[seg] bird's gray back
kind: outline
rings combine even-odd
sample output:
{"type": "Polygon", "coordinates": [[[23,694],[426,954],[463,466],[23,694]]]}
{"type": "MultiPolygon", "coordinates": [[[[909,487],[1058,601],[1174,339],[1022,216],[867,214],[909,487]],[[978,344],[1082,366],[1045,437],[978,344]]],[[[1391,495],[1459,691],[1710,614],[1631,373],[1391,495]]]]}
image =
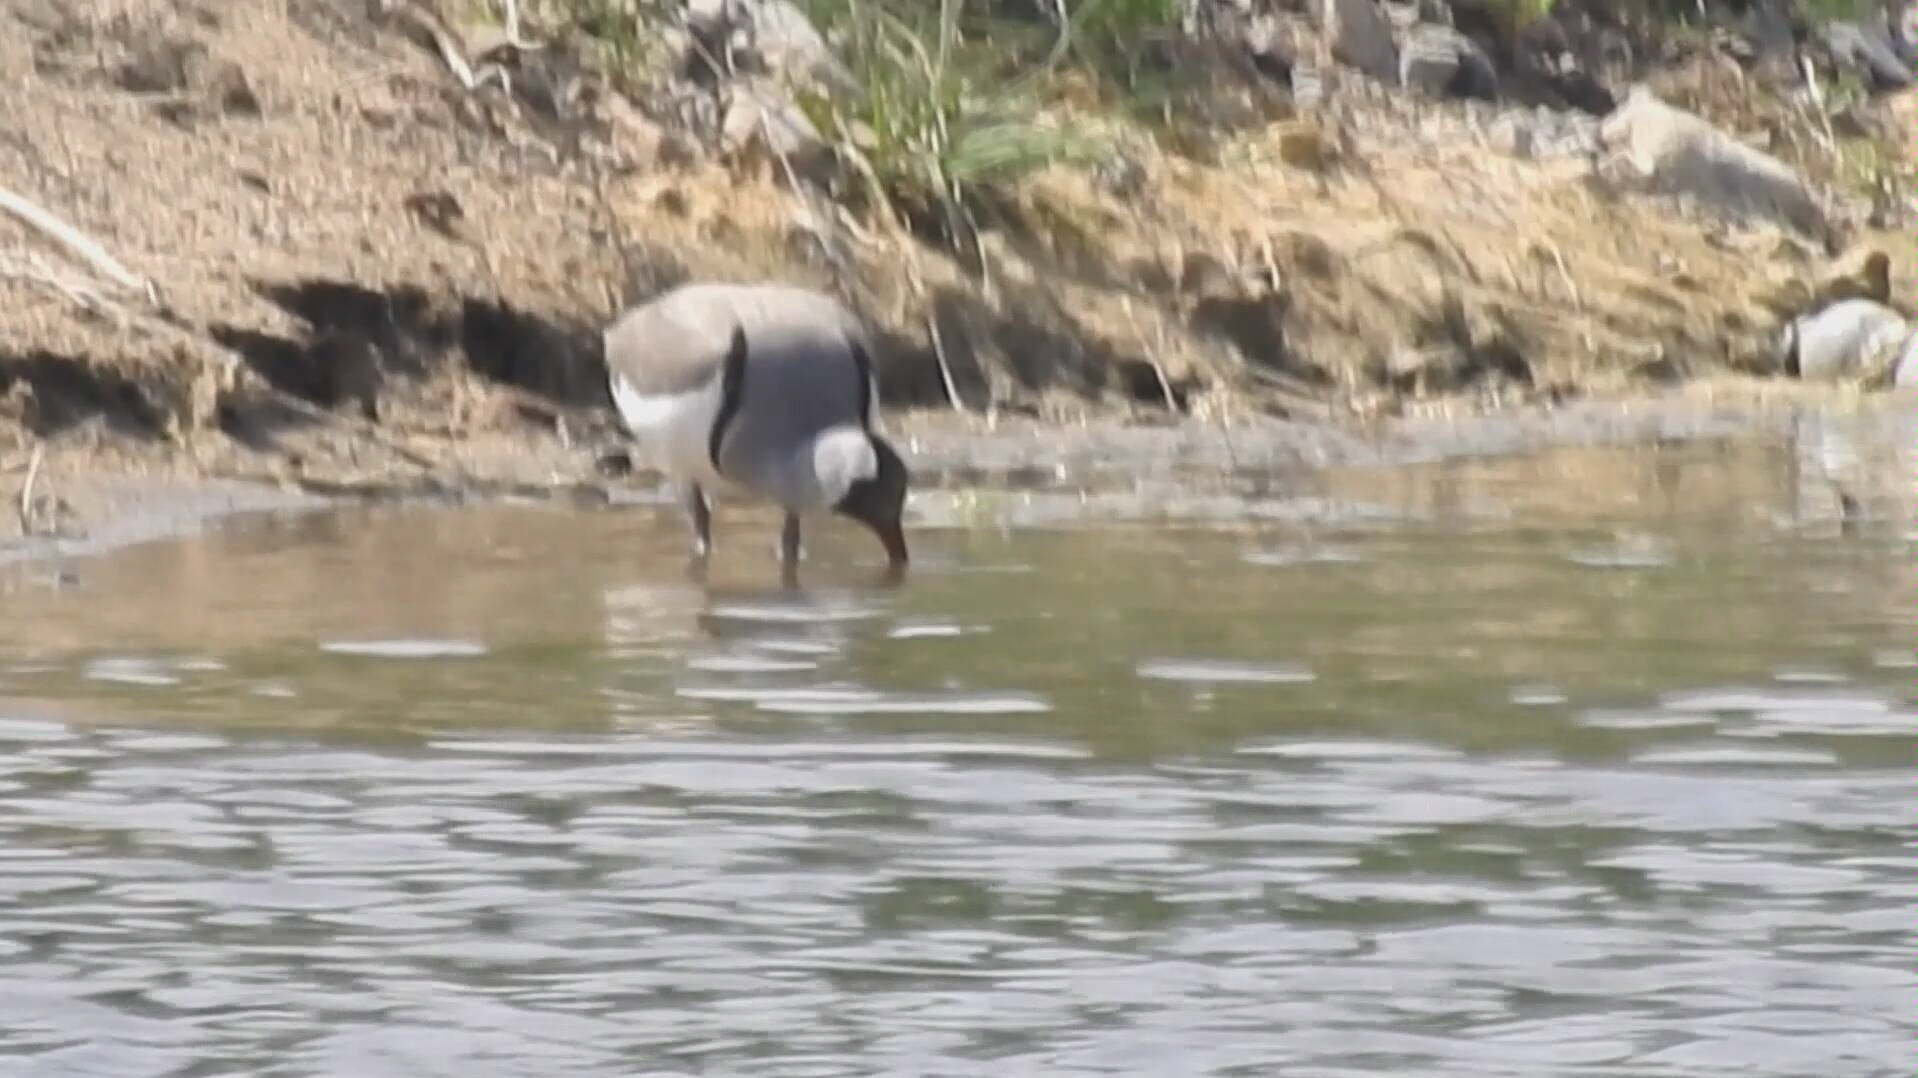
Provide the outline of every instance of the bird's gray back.
{"type": "Polygon", "coordinates": [[[778,366],[782,371],[765,377],[783,381],[788,365],[812,372],[812,380],[843,381],[855,386],[850,346],[854,340],[869,348],[856,318],[832,296],[791,286],[775,284],[696,283],[678,287],[626,312],[604,332],[608,374],[624,378],[637,393],[654,394],[691,392],[709,383],[725,358],[735,325],[746,330],[750,365],[755,368],[778,366]]]}
{"type": "Polygon", "coordinates": [[[725,358],[735,320],[729,304],[707,286],[686,286],[661,295],[624,313],[604,333],[604,354],[610,380],[624,382],[632,392],[645,396],[683,395],[702,389],[711,382],[725,358]]]}
{"type": "Polygon", "coordinates": [[[772,494],[789,504],[810,503],[816,494],[808,460],[814,437],[834,427],[867,425],[873,392],[870,371],[855,358],[854,345],[869,354],[864,331],[850,311],[830,295],[787,285],[706,283],[681,286],[633,309],[608,328],[605,337],[609,377],[633,393],[648,396],[682,396],[711,386],[727,355],[735,327],[743,329],[748,347],[740,401],[719,447],[719,471],[725,477],[772,494]]]}

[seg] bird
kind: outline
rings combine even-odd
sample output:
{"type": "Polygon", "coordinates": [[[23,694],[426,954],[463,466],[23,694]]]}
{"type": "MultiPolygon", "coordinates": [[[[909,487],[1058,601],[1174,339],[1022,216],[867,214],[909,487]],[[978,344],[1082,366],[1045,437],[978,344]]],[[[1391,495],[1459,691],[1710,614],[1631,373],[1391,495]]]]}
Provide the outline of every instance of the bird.
{"type": "Polygon", "coordinates": [[[755,498],[775,503],[785,513],[778,549],[784,580],[795,583],[803,517],[831,512],[870,529],[886,550],[888,578],[901,579],[910,559],[901,521],[912,475],[904,460],[877,428],[877,385],[868,337],[856,317],[831,295],[779,283],[694,282],[680,285],[622,313],[602,333],[609,389],[622,426],[670,479],[685,486],[695,568],[703,570],[712,550],[713,496],[755,498]]]}

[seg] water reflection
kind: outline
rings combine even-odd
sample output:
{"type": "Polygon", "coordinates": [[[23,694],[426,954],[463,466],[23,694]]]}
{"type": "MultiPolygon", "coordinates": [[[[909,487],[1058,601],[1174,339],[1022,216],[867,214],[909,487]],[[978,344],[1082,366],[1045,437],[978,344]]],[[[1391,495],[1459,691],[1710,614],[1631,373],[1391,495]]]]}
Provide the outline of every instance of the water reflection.
{"type": "Polygon", "coordinates": [[[820,535],[804,592],[774,589],[762,537],[741,525],[704,590],[683,579],[678,522],[647,511],[386,511],[256,525],[83,563],[80,589],[17,588],[0,640],[0,1072],[37,1075],[398,1074],[1194,1074],[1897,1074],[1909,1065],[1910,948],[1911,540],[1896,493],[1858,485],[1866,515],[1846,534],[1802,506],[1789,453],[1737,446],[1447,468],[1443,497],[1403,474],[1331,476],[1303,514],[1283,510],[1124,526],[1071,517],[1037,491],[1001,511],[1049,526],[926,532],[927,555],[904,590],[868,590],[860,535],[820,535]]]}

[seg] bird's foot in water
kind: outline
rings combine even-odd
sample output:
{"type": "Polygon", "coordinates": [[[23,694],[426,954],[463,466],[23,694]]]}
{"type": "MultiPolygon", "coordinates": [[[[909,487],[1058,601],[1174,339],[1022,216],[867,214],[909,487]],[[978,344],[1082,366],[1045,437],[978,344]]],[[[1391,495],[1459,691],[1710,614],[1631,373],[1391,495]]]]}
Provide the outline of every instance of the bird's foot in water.
{"type": "Polygon", "coordinates": [[[696,585],[704,586],[708,580],[710,559],[704,556],[696,555],[688,558],[685,569],[687,578],[696,585]]]}
{"type": "Polygon", "coordinates": [[[711,527],[712,521],[710,504],[701,487],[697,483],[689,485],[687,496],[687,505],[691,528],[691,552],[694,559],[703,561],[709,557],[712,549],[711,527]]]}
{"type": "Polygon", "coordinates": [[[713,546],[711,534],[711,507],[699,484],[692,484],[688,486],[687,503],[690,520],[690,546],[688,568],[688,575],[696,583],[703,585],[707,578],[707,570],[713,546]]]}
{"type": "Polygon", "coordinates": [[[776,547],[776,555],[780,562],[782,583],[789,588],[797,586],[799,564],[804,556],[801,540],[800,517],[788,511],[785,515],[780,537],[776,547]]]}

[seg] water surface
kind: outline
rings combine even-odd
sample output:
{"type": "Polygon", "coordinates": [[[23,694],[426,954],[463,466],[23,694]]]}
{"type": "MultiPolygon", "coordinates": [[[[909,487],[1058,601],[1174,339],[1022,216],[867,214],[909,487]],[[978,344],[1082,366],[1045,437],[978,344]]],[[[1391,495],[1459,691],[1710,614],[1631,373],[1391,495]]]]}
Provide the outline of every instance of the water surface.
{"type": "Polygon", "coordinates": [[[1868,486],[1850,520],[1794,447],[1735,445],[1253,482],[1227,500],[1104,494],[928,495],[919,533],[914,577],[896,592],[871,588],[875,554],[857,534],[820,530],[802,593],[773,588],[772,520],[727,513],[709,587],[685,579],[680,521],[654,509],[391,509],[247,522],[208,535],[6,576],[0,676],[0,1075],[1273,1075],[1904,1075],[1911,1064],[1914,556],[1908,482],[1868,486]]]}

